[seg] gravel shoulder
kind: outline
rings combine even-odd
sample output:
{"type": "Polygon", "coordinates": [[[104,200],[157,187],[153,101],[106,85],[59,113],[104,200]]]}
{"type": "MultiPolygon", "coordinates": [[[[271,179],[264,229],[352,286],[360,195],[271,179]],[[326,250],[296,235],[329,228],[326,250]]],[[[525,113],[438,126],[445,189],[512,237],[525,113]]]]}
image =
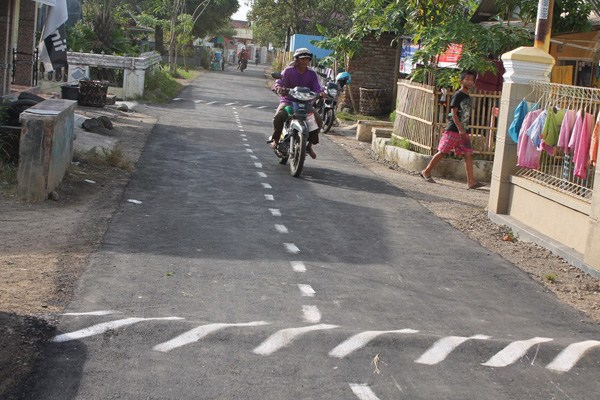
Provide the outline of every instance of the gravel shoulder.
{"type": "MultiPolygon", "coordinates": [[[[40,204],[30,204],[19,201],[12,195],[0,196],[0,234],[2,241],[0,258],[0,399],[17,399],[20,385],[27,384],[27,378],[43,343],[53,334],[57,323],[56,317],[70,300],[81,273],[86,267],[90,256],[96,250],[119,203],[132,171],[83,162],[71,167],[57,192],[57,197],[40,204]]],[[[467,190],[464,183],[440,179],[436,184],[426,183],[413,172],[402,170],[386,161],[377,158],[368,144],[356,142],[353,131],[339,127],[323,137],[342,147],[352,155],[355,160],[401,190],[457,229],[457,234],[465,234],[489,250],[497,253],[523,270],[563,301],[582,312],[582,319],[594,323],[600,322],[600,282],[584,274],[547,250],[530,243],[502,241],[510,229],[492,223],[487,217],[486,207],[490,189],[467,190]]],[[[126,158],[135,164],[156,121],[155,117],[145,114],[143,106],[136,112],[123,112],[109,108],[100,109],[78,108],[76,112],[90,117],[107,115],[116,127],[109,135],[118,140],[126,158]]]]}

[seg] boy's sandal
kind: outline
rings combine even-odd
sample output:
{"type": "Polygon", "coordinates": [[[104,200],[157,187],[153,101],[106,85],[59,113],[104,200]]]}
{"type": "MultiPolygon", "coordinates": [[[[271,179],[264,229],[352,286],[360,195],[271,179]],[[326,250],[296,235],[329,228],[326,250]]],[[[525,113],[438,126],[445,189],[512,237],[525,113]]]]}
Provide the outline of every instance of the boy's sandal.
{"type": "Polygon", "coordinates": [[[476,184],[471,186],[470,185],[468,189],[476,189],[486,186],[486,184],[479,182],[476,184]]]}
{"type": "Polygon", "coordinates": [[[435,183],[435,181],[431,176],[427,177],[421,172],[419,172],[419,176],[426,181],[430,183],[435,183]]]}

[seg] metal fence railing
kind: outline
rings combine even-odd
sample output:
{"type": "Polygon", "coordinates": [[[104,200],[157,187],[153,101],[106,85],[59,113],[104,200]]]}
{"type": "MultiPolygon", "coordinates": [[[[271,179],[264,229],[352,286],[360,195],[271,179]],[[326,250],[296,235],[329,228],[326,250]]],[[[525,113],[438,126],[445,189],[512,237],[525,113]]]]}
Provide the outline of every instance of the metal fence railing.
{"type": "MultiPolygon", "coordinates": [[[[574,175],[575,163],[571,154],[567,154],[557,146],[554,156],[543,151],[540,158],[540,166],[536,169],[521,168],[514,174],[542,185],[587,202],[591,201],[594,184],[595,167],[588,165],[586,177],[582,179],[574,175]]],[[[581,110],[596,117],[600,111],[600,89],[588,88],[544,82],[532,82],[531,84],[538,104],[543,109],[554,107],[567,110],[581,110]]]]}

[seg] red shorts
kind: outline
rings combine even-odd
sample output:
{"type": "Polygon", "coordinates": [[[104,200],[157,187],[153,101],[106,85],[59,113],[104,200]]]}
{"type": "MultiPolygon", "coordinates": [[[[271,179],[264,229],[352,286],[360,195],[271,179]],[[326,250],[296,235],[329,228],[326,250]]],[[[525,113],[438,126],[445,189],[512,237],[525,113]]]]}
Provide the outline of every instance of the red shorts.
{"type": "Polygon", "coordinates": [[[442,135],[440,139],[438,147],[438,151],[444,153],[450,153],[453,148],[456,155],[464,155],[473,154],[473,151],[470,138],[469,137],[462,139],[459,133],[451,131],[445,131],[442,135]]]}

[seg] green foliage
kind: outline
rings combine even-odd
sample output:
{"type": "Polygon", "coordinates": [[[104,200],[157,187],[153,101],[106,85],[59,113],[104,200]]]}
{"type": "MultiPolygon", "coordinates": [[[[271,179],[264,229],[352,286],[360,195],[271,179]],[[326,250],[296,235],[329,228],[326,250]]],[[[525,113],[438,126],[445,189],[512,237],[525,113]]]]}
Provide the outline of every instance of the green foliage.
{"type": "Polygon", "coordinates": [[[88,159],[88,162],[95,165],[103,165],[115,168],[131,171],[133,170],[133,163],[126,157],[122,148],[117,146],[112,149],[110,149],[103,147],[101,149],[101,153],[96,153],[88,159]]]}
{"type": "Polygon", "coordinates": [[[146,74],[144,89],[144,95],[143,100],[148,102],[163,103],[168,101],[176,96],[183,86],[174,79],[168,71],[160,67],[151,72],[146,74]],[[157,89],[161,89],[158,92],[157,89]]]}
{"type": "Polygon", "coordinates": [[[350,121],[369,120],[379,120],[381,119],[373,116],[367,116],[356,114],[352,114],[345,112],[338,112],[335,116],[339,119],[350,121]]]}
{"type": "Polygon", "coordinates": [[[555,283],[557,276],[554,274],[545,274],[545,276],[544,276],[546,280],[552,283],[555,283]]]}
{"type": "Polygon", "coordinates": [[[392,136],[391,141],[391,145],[393,146],[400,147],[407,150],[411,150],[411,145],[407,138],[402,138],[400,139],[396,136],[392,136]]]}
{"type": "Polygon", "coordinates": [[[394,109],[395,110],[391,112],[389,117],[390,121],[390,122],[394,123],[396,118],[396,110],[394,109]]]}

